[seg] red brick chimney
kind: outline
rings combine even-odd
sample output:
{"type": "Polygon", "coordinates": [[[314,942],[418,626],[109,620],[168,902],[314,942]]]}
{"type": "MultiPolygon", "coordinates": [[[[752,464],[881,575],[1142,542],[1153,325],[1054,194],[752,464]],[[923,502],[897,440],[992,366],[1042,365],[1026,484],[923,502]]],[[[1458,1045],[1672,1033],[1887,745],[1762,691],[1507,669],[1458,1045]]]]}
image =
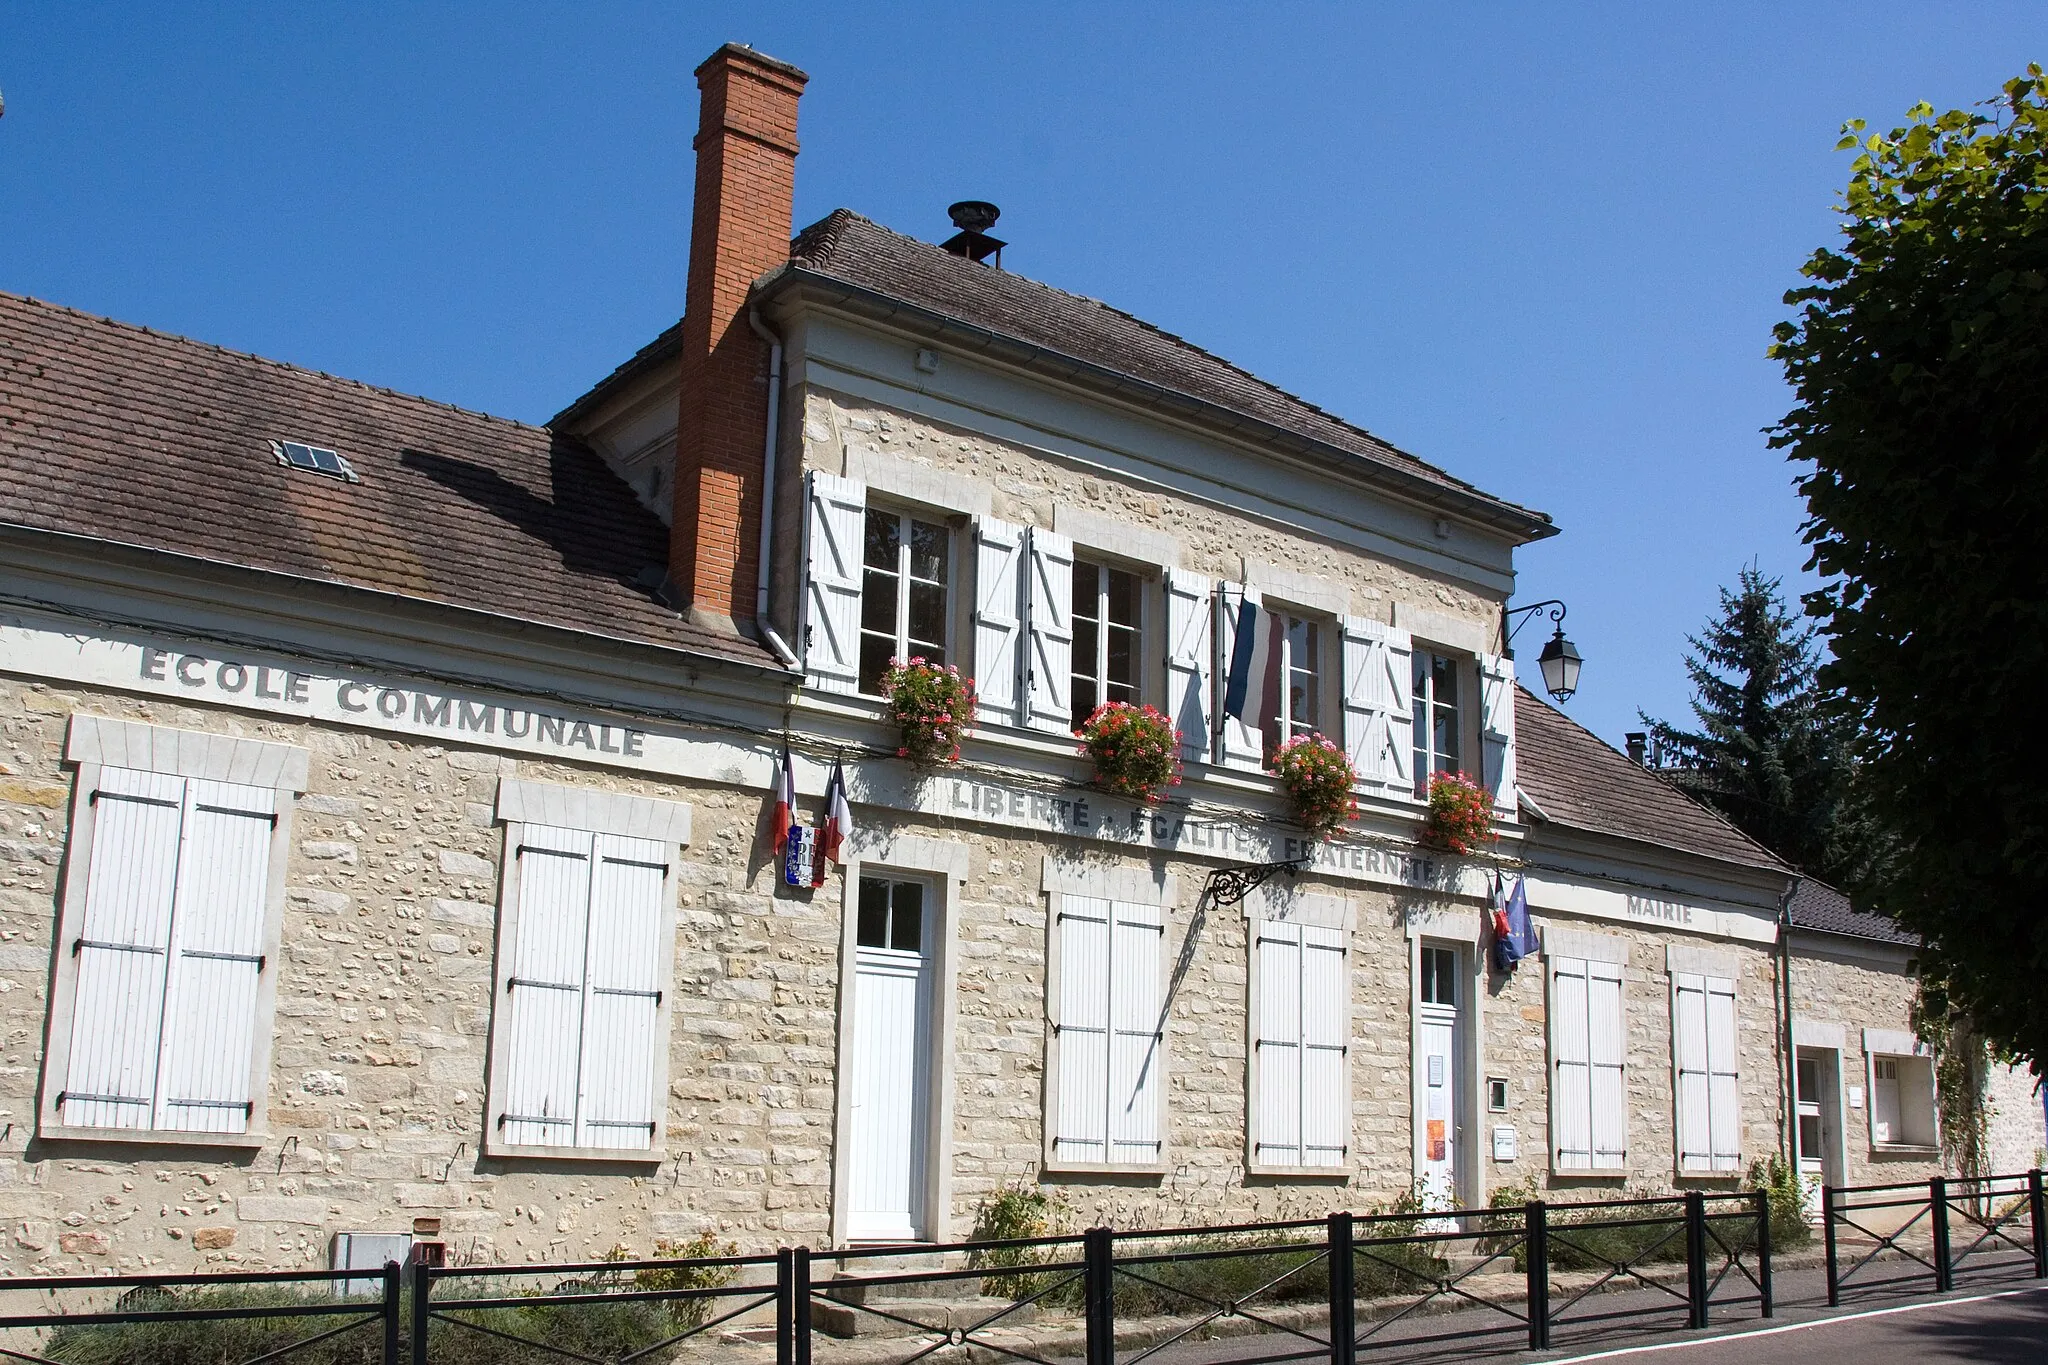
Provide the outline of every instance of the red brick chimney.
{"type": "Polygon", "coordinates": [[[679,604],[697,624],[725,630],[754,614],[761,504],[759,485],[766,432],[768,348],[744,317],[751,283],[787,259],[792,223],[798,101],[808,78],[803,71],[736,44],[726,44],[696,69],[701,95],[693,216],[682,342],[681,392],[673,497],[670,576],[679,604]]]}

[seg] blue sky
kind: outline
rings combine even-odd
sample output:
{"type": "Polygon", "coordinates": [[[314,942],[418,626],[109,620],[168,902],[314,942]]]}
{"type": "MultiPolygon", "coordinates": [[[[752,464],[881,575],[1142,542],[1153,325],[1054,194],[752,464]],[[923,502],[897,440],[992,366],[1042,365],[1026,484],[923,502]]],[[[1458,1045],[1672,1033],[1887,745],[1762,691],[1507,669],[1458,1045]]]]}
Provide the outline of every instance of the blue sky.
{"type": "MultiPolygon", "coordinates": [[[[1638,709],[1684,715],[1683,645],[1745,562],[1797,581],[1803,559],[1790,468],[1759,434],[1790,401],[1764,346],[1805,254],[1828,238],[1847,159],[1831,149],[1847,117],[1890,127],[1912,102],[1975,103],[2048,50],[2048,8],[2037,4],[1508,5],[484,5],[123,6],[16,2],[0,9],[0,287],[506,416],[542,421],[679,314],[686,260],[695,64],[721,41],[743,41],[808,69],[797,196],[799,225],[843,204],[927,240],[948,232],[943,206],[969,196],[999,202],[1011,269],[1118,305],[1223,355],[1489,490],[1553,513],[1565,534],[1520,556],[1521,601],[1563,596],[1587,669],[1569,713],[1617,743],[1638,709]]],[[[1520,637],[1531,680],[1540,624],[1520,637]]]]}

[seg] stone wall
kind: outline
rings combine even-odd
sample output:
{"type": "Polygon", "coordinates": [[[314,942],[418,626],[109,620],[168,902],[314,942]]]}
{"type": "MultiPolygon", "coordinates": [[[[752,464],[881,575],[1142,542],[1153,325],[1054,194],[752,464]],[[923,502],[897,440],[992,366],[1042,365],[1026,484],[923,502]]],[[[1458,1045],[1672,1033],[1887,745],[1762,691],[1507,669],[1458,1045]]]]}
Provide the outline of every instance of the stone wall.
{"type": "Polygon", "coordinates": [[[1395,600],[1458,617],[1490,630],[1497,629],[1501,603],[1447,577],[1370,556],[1272,523],[1152,487],[1130,487],[997,438],[813,387],[805,390],[803,433],[805,467],[841,473],[851,444],[994,485],[993,515],[1020,524],[1052,528],[1056,502],[1179,540],[1184,550],[1180,566],[1224,581],[1241,578],[1246,557],[1301,573],[1325,577],[1350,588],[1353,613],[1389,622],[1395,600]]]}
{"type": "Polygon", "coordinates": [[[1629,1177],[1620,1179],[1554,1175],[1550,1164],[1548,1007],[1545,963],[1541,954],[1525,959],[1511,976],[1490,980],[1484,1053],[1487,1075],[1508,1080],[1508,1112],[1482,1114],[1480,1126],[1488,1189],[1517,1185],[1535,1191],[1577,1192],[1566,1197],[1610,1197],[1626,1190],[1662,1191],[1678,1187],[1727,1188],[1727,1180],[1680,1176],[1677,1170],[1671,989],[1665,948],[1671,945],[1703,948],[1735,958],[1743,1165],[1780,1151],[1782,1053],[1773,953],[1761,946],[1643,930],[1606,922],[1546,914],[1543,923],[1623,938],[1629,951],[1623,974],[1629,1177]],[[1490,1127],[1508,1123],[1517,1129],[1517,1160],[1503,1163],[1492,1160],[1490,1127]]]}
{"type": "Polygon", "coordinates": [[[1845,1096],[1842,1108],[1846,1154],[1846,1184],[1857,1185],[1919,1180],[1941,1173],[1941,1159],[1927,1154],[1876,1151],[1871,1144],[1869,1070],[1861,1032],[1867,1028],[1909,1032],[1916,981],[1907,951],[1850,941],[1837,947],[1802,936],[1792,953],[1791,976],[1794,1016],[1802,1023],[1842,1025],[1841,1080],[1845,1096]],[[1853,1108],[1846,1093],[1851,1086],[1862,1092],[1862,1105],[1853,1108]]]}

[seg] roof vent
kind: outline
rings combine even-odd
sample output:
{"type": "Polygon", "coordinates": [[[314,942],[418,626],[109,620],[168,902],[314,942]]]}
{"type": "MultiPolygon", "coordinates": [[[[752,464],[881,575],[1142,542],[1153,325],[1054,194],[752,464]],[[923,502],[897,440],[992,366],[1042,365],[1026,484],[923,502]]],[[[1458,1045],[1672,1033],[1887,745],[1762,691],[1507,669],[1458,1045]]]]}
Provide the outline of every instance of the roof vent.
{"type": "Polygon", "coordinates": [[[361,481],[347,461],[331,449],[317,447],[301,442],[272,440],[269,444],[276,460],[281,465],[344,480],[353,483],[361,481]]]}
{"type": "Polygon", "coordinates": [[[988,262],[1000,269],[1000,252],[1007,243],[986,234],[997,221],[1001,213],[997,205],[984,201],[960,201],[949,206],[948,213],[958,232],[941,246],[944,250],[977,262],[988,262]]]}

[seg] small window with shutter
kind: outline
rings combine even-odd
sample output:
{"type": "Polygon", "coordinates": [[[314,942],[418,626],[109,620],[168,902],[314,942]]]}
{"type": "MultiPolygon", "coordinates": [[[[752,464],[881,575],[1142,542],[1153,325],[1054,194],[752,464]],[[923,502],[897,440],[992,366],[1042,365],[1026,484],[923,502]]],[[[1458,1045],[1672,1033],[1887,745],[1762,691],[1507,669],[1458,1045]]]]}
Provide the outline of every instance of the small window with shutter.
{"type": "Polygon", "coordinates": [[[664,1114],[675,842],[529,821],[508,822],[507,870],[501,920],[487,1151],[658,1158],[664,1114]]]}
{"type": "Polygon", "coordinates": [[[1057,966],[1050,993],[1054,1004],[1052,1057],[1057,1077],[1049,1088],[1054,1113],[1048,1116],[1050,1160],[1064,1166],[1157,1167],[1163,1156],[1164,991],[1162,983],[1164,918],[1163,907],[1103,898],[1057,893],[1055,923],[1057,966]]]}
{"type": "Polygon", "coordinates": [[[1251,1080],[1251,1165],[1256,1168],[1343,1168],[1349,1162],[1350,1104],[1348,1077],[1348,982],[1345,931],[1316,925],[1257,920],[1250,921],[1254,959],[1249,979],[1256,994],[1251,1080]]]}
{"type": "Polygon", "coordinates": [[[259,1145],[263,1138],[282,897],[282,864],[296,795],[305,788],[306,751],[291,746],[79,714],[72,719],[64,757],[79,766],[58,929],[39,1128],[48,1137],[259,1145]]]}
{"type": "Polygon", "coordinates": [[[1672,975],[1673,1039],[1676,1087],[1675,1110],[1679,1172],[1691,1175],[1737,1175],[1742,1168],[1735,985],[1729,978],[1674,971],[1672,975]]]}
{"type": "Polygon", "coordinates": [[[1553,1169],[1560,1173],[1618,1173],[1626,1167],[1627,1124],[1622,969],[1619,964],[1557,955],[1550,962],[1551,1130],[1553,1169]]]}

